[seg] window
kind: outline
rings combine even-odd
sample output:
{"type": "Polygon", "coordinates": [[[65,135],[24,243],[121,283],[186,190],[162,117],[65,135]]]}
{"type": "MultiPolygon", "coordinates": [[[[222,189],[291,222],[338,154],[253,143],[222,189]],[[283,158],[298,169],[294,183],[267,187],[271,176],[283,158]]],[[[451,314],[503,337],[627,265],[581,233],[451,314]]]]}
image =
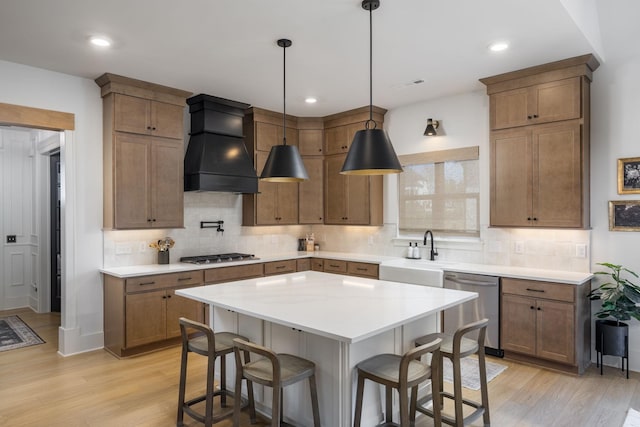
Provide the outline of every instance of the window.
{"type": "Polygon", "coordinates": [[[399,216],[399,236],[411,236],[422,235],[426,229],[430,229],[439,235],[479,237],[479,176],[478,147],[466,148],[399,156],[405,172],[398,177],[399,216]]]}

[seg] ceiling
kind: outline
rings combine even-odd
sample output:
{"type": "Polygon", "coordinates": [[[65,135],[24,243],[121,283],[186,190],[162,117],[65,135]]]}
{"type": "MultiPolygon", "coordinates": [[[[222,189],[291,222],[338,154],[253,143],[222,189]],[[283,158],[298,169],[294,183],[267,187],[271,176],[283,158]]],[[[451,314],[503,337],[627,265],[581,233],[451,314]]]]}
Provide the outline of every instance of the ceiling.
{"type": "MultiPolygon", "coordinates": [[[[361,8],[360,0],[187,0],[3,0],[0,16],[0,59],[92,79],[109,72],[199,93],[206,93],[282,112],[283,55],[275,40],[290,38],[294,45],[287,49],[287,113],[302,116],[322,116],[366,105],[369,101],[369,14],[361,8]],[[91,35],[105,35],[113,41],[111,49],[97,48],[87,44],[91,35]],[[315,96],[319,101],[312,106],[304,103],[306,96],[315,96]]],[[[597,9],[606,7],[606,0],[457,0],[381,0],[380,8],[373,12],[373,103],[388,109],[421,101],[483,88],[480,78],[587,53],[596,53],[602,62],[604,56],[600,31],[602,15],[613,22],[620,16],[626,16],[625,25],[636,29],[638,7],[633,0],[618,0],[615,11],[597,15],[597,9]],[[508,40],[511,48],[504,52],[492,53],[486,47],[496,40],[508,40]],[[624,13],[629,8],[636,14],[624,13]]]]}

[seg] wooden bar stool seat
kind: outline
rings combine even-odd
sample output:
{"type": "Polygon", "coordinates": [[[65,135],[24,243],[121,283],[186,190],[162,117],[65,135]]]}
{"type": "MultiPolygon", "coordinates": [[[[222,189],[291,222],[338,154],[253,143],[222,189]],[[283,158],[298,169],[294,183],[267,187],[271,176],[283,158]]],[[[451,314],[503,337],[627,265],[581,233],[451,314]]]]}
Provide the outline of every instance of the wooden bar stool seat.
{"type": "Polygon", "coordinates": [[[484,345],[488,319],[483,319],[476,322],[460,327],[453,335],[438,333],[426,335],[415,340],[416,347],[437,338],[443,339],[440,347],[439,372],[441,376],[439,383],[439,392],[434,392],[433,403],[434,410],[426,408],[424,405],[428,400],[432,400],[432,396],[427,396],[416,403],[417,411],[435,418],[435,409],[442,406],[444,397],[454,400],[455,416],[453,417],[441,412],[440,416],[442,423],[459,427],[470,424],[482,415],[485,427],[490,425],[488,393],[484,345]],[[481,399],[480,403],[463,398],[462,392],[461,359],[476,353],[478,359],[481,393],[481,399]],[[442,370],[442,360],[445,356],[452,361],[453,369],[454,390],[453,394],[443,391],[442,370]],[[466,417],[463,416],[463,405],[471,406],[475,410],[466,417]],[[475,331],[478,331],[478,339],[471,339],[464,336],[475,331]]]}
{"type": "MultiPolygon", "coordinates": [[[[246,379],[248,388],[252,387],[253,382],[273,388],[271,426],[276,427],[282,425],[283,412],[282,389],[287,386],[296,383],[305,379],[309,379],[314,427],[320,427],[320,421],[318,399],[315,377],[315,364],[311,361],[289,354],[277,354],[268,348],[240,339],[234,339],[236,364],[236,390],[240,390],[242,378],[246,379]],[[251,362],[248,355],[253,353],[263,357],[251,362]]],[[[241,408],[237,400],[234,409],[233,426],[238,427],[241,408]]],[[[254,414],[251,420],[252,424],[256,422],[254,414]]]]}
{"type": "Polygon", "coordinates": [[[184,318],[179,318],[182,340],[181,367],[180,375],[179,396],[177,418],[177,426],[183,426],[184,413],[209,427],[221,420],[233,415],[233,407],[214,415],[213,410],[214,396],[220,396],[220,403],[222,408],[226,407],[226,396],[234,397],[234,393],[226,389],[226,355],[233,353],[233,339],[238,338],[247,339],[239,335],[227,332],[214,333],[207,325],[184,318]],[[193,353],[207,357],[207,381],[205,394],[185,401],[188,353],[193,353]],[[220,356],[221,376],[220,387],[219,391],[214,391],[214,372],[215,360],[220,356]],[[205,401],[205,413],[203,414],[195,410],[192,405],[205,401]],[[202,334],[189,339],[189,329],[197,331],[202,334]]]}
{"type": "MultiPolygon", "coordinates": [[[[441,339],[437,338],[431,341],[411,350],[403,355],[389,354],[376,355],[359,363],[356,367],[358,377],[354,423],[354,427],[360,427],[361,423],[365,379],[385,386],[386,407],[385,414],[385,426],[407,426],[415,424],[415,416],[418,385],[428,379],[432,378],[432,390],[439,390],[438,382],[439,376],[437,372],[438,364],[428,365],[420,361],[421,356],[428,353],[434,354],[432,360],[438,360],[441,339]],[[393,423],[392,392],[394,388],[399,391],[400,424],[393,423]],[[411,398],[408,396],[411,389],[411,398]]],[[[440,426],[439,415],[439,406],[435,404],[434,426],[440,426]]]]}

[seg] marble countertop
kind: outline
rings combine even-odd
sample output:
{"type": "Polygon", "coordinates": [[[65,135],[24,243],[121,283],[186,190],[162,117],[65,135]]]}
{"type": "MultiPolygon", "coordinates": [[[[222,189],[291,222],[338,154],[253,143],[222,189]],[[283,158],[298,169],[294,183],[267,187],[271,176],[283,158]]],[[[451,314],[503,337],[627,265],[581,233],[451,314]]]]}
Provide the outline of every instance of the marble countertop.
{"type": "Polygon", "coordinates": [[[578,285],[586,283],[593,277],[593,273],[586,273],[507,266],[483,264],[477,264],[449,261],[410,260],[404,258],[369,254],[347,253],[323,251],[315,252],[288,252],[276,254],[264,255],[257,254],[258,259],[247,261],[241,261],[199,265],[184,263],[176,263],[161,265],[157,264],[102,268],[99,272],[120,278],[126,278],[156,274],[171,273],[207,269],[294,259],[300,259],[312,257],[379,264],[381,268],[388,267],[416,269],[437,269],[447,271],[481,274],[523,279],[547,281],[578,285]]]}
{"type": "Polygon", "coordinates": [[[177,290],[176,294],[218,307],[347,343],[354,343],[475,298],[478,293],[444,289],[311,271],[308,271],[177,290]]]}

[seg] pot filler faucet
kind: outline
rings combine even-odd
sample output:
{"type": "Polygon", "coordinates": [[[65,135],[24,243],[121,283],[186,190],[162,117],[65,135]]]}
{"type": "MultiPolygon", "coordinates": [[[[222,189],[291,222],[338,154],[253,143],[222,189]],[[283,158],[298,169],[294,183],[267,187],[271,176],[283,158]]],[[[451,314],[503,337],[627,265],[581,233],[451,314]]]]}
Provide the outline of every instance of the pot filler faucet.
{"type": "Polygon", "coordinates": [[[426,230],[425,234],[424,235],[424,239],[423,243],[426,248],[427,243],[427,239],[429,235],[431,238],[430,253],[430,257],[429,259],[433,262],[438,255],[437,249],[434,249],[434,243],[433,234],[431,230],[426,230]]]}

